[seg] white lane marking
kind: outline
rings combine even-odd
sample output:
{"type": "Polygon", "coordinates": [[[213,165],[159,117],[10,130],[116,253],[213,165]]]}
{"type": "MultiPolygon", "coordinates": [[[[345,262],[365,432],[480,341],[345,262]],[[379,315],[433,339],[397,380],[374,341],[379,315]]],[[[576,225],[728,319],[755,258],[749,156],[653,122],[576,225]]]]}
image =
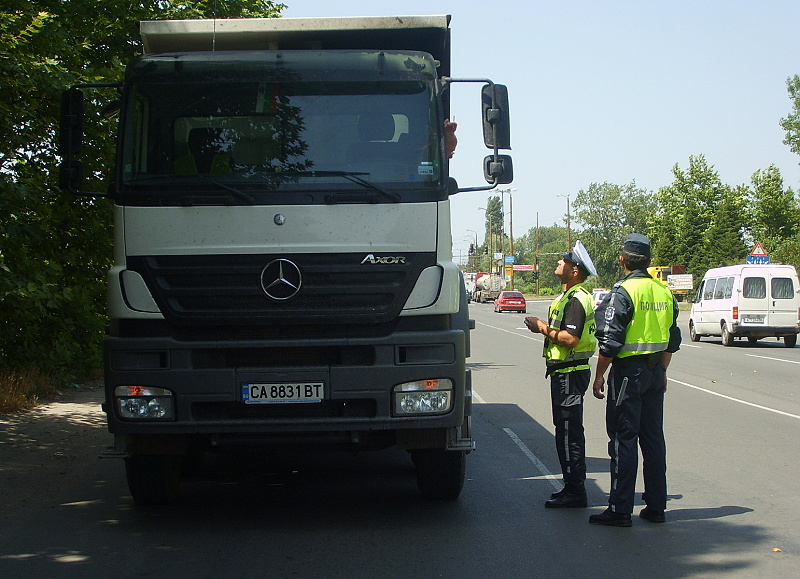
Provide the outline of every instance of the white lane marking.
{"type": "MultiPolygon", "coordinates": [[[[493,329],[504,332],[509,333],[513,335],[522,337],[527,339],[531,339],[535,341],[543,341],[541,340],[537,340],[531,335],[526,335],[517,333],[517,332],[479,322],[475,323],[493,329]]],[[[523,328],[527,331],[530,332],[527,328],[523,328]]]]}
{"type": "Polygon", "coordinates": [[[681,343],[681,348],[687,347],[694,348],[702,348],[702,346],[684,343],[681,343]]]}
{"type": "Polygon", "coordinates": [[[485,404],[486,402],[482,397],[473,390],[472,395],[474,401],[480,404],[485,404]]]}
{"type": "Polygon", "coordinates": [[[795,364],[800,364],[800,361],[786,360],[772,357],[750,354],[746,354],[746,356],[764,359],[795,364]]]}
{"type": "MultiPolygon", "coordinates": [[[[668,378],[670,381],[729,400],[745,405],[775,413],[781,415],[800,420],[800,416],[764,406],[752,403],[722,394],[697,386],[676,380],[672,378],[668,378]]],[[[478,322],[481,325],[528,339],[536,341],[542,341],[537,339],[532,336],[526,336],[501,328],[478,322]]],[[[793,363],[798,363],[792,361],[777,359],[775,360],[793,363]]],[[[592,357],[597,359],[597,353],[592,357]]],[[[750,356],[756,356],[751,354],[746,354],[750,356]]]]}
{"type": "Polygon", "coordinates": [[[764,410],[781,415],[800,420],[800,415],[796,415],[764,406],[745,401],[700,387],[670,378],[667,379],[670,381],[691,388],[716,396],[735,402],[752,407],[764,410]]]}
{"type": "Polygon", "coordinates": [[[553,475],[541,461],[522,441],[510,428],[504,428],[503,430],[522,451],[527,457],[537,468],[542,474],[553,486],[555,490],[560,490],[562,487],[561,481],[553,475]]]}

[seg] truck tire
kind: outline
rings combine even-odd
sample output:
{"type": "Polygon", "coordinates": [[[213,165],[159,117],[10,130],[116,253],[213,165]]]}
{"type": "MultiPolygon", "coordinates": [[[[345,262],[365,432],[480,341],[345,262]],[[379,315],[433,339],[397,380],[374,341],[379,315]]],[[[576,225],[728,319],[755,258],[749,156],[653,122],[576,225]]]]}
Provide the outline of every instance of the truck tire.
{"type": "Polygon", "coordinates": [[[722,331],[721,340],[723,346],[732,346],[734,338],[728,329],[727,324],[723,322],[722,327],[722,331]]]}
{"type": "Polygon", "coordinates": [[[793,348],[796,346],[797,340],[797,334],[792,334],[794,335],[790,335],[784,336],[784,342],[786,347],[789,348],[793,348]]]}
{"type": "Polygon", "coordinates": [[[694,324],[690,321],[689,326],[690,338],[692,342],[699,342],[701,337],[696,331],[694,324]]]}
{"type": "Polygon", "coordinates": [[[417,485],[423,498],[434,500],[454,500],[458,498],[463,487],[465,477],[466,451],[447,451],[443,449],[412,450],[412,460],[416,466],[417,472],[417,485]]]}
{"type": "Polygon", "coordinates": [[[141,506],[154,505],[165,505],[173,503],[179,495],[181,458],[177,455],[149,455],[135,454],[125,459],[126,474],[129,490],[136,504],[141,506]]]}

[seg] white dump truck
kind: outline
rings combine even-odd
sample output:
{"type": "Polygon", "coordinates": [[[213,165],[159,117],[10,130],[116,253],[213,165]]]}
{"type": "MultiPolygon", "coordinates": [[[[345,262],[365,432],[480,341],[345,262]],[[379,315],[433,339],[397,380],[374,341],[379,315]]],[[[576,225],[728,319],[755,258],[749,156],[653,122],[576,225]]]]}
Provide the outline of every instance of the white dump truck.
{"type": "Polygon", "coordinates": [[[323,449],[354,451],[397,446],[411,453],[423,497],[456,499],[464,482],[466,455],[475,447],[471,429],[471,377],[466,365],[471,325],[462,275],[453,260],[449,197],[460,192],[491,189],[512,179],[512,160],[498,151],[510,148],[507,90],[489,80],[451,78],[450,16],[156,21],[140,23],[143,53],[128,64],[122,83],[75,85],[63,95],[61,129],[61,187],[75,194],[107,196],[114,202],[116,263],[108,275],[110,330],[105,345],[105,410],[115,445],[104,455],[124,458],[130,491],[137,504],[166,504],[179,496],[181,465],[214,451],[323,449]],[[475,102],[489,153],[482,163],[487,184],[461,189],[449,175],[445,128],[451,92],[463,82],[479,83],[481,103],[475,102]],[[80,156],[86,90],[94,103],[108,95],[106,113],[119,112],[118,149],[107,192],[83,191],[84,168],[80,156]]]}

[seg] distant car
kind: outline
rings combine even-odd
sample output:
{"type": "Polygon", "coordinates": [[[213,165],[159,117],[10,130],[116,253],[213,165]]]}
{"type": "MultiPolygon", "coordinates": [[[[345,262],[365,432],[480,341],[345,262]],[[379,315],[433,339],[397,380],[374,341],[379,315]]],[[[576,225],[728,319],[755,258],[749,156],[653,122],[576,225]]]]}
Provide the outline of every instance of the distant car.
{"type": "Polygon", "coordinates": [[[522,293],[517,291],[502,291],[494,301],[494,311],[499,313],[503,311],[514,311],[522,313],[527,313],[526,305],[526,301],[522,293]]]}
{"type": "Polygon", "coordinates": [[[592,296],[593,298],[594,307],[597,308],[602,301],[610,294],[610,290],[601,288],[597,288],[593,290],[592,296]]]}

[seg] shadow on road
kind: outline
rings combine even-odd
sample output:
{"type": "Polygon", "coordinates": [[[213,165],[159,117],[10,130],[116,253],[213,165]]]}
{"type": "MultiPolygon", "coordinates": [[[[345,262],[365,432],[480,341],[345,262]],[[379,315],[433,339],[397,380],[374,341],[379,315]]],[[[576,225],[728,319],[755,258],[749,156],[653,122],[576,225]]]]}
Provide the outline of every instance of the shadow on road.
{"type": "MultiPolygon", "coordinates": [[[[180,503],[164,508],[135,508],[125,486],[122,462],[97,460],[96,456],[110,440],[95,399],[57,403],[50,410],[0,422],[3,539],[0,543],[0,577],[168,576],[175,577],[562,577],[566,561],[575,576],[615,577],[647,571],[651,577],[751,576],[763,569],[773,540],[767,530],[748,519],[753,506],[689,506],[687,496],[673,495],[666,525],[653,525],[637,519],[632,530],[588,526],[587,516],[596,509],[545,510],[541,500],[553,487],[503,430],[511,427],[530,450],[555,470],[551,434],[514,404],[476,404],[474,424],[479,449],[468,458],[466,488],[457,502],[425,501],[418,496],[412,463],[405,452],[394,449],[366,454],[302,454],[211,457],[200,475],[184,483],[180,503]]],[[[598,476],[606,477],[607,458],[590,457],[589,469],[598,476]]],[[[593,506],[601,508],[605,495],[589,480],[593,506]]],[[[792,575],[787,560],[765,574],[792,575]]]]}

